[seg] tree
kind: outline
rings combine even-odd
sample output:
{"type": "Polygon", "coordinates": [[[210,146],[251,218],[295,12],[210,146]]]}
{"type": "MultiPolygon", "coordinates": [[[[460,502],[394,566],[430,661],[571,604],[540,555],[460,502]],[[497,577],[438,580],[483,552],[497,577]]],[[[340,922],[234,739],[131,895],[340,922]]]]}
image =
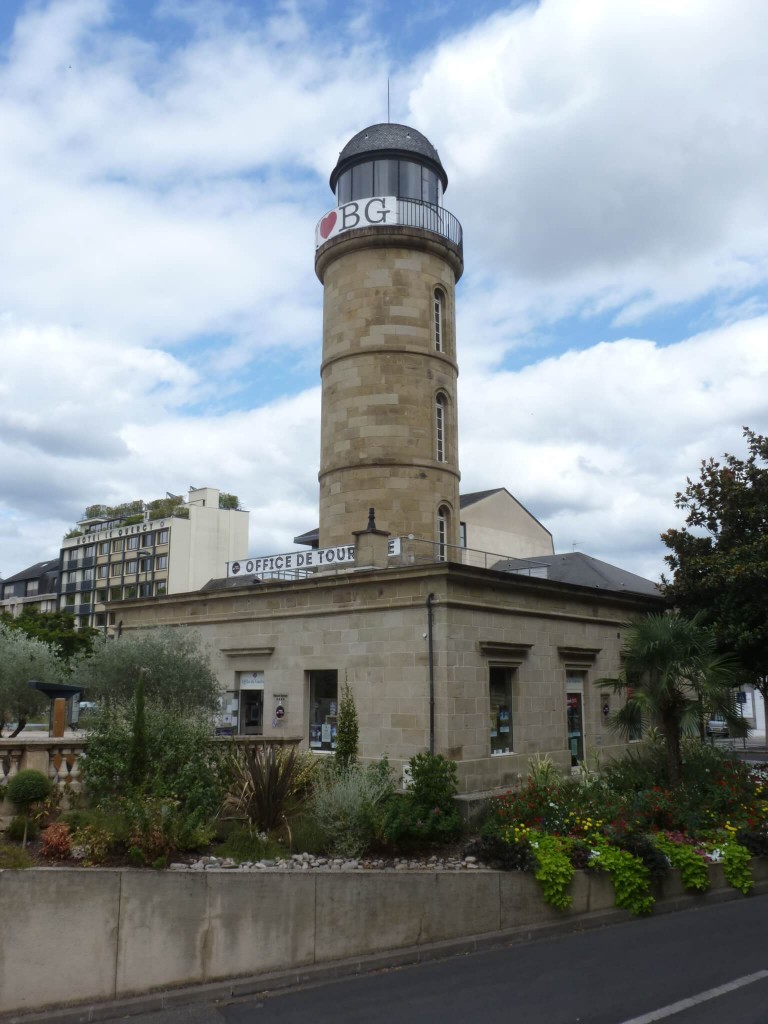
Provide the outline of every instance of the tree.
{"type": "Polygon", "coordinates": [[[718,654],[716,636],[703,624],[703,616],[697,615],[689,619],[675,612],[651,615],[625,626],[622,671],[617,678],[596,680],[596,685],[627,697],[625,704],[610,717],[610,724],[626,739],[636,736],[640,728],[658,725],[664,740],[669,781],[672,786],[678,785],[682,777],[681,735],[694,735],[699,732],[705,716],[720,715],[728,722],[734,734],[745,733],[745,724],[737,709],[734,685],[738,666],[730,656],[718,654]]]}
{"type": "Polygon", "coordinates": [[[48,644],[28,636],[22,631],[11,628],[0,622],[0,736],[8,723],[13,722],[17,724],[12,736],[17,735],[25,726],[29,718],[43,711],[48,700],[43,693],[28,686],[29,681],[36,680],[51,683],[64,682],[67,676],[65,667],[48,644]]]}
{"type": "Polygon", "coordinates": [[[715,632],[720,649],[733,653],[744,670],[745,678],[758,689],[766,700],[766,723],[768,727],[768,439],[744,427],[749,454],[745,460],[726,454],[720,462],[712,458],[702,461],[698,481],[688,478],[684,491],[676,495],[675,506],[686,511],[686,527],[671,529],[662,534],[662,540],[672,552],[664,558],[672,572],[672,579],[662,578],[666,593],[677,607],[686,614],[702,613],[715,632]]]}
{"type": "Polygon", "coordinates": [[[219,705],[221,691],[215,673],[211,667],[207,649],[203,646],[199,634],[191,629],[164,627],[139,631],[113,639],[100,638],[95,641],[93,655],[78,660],[73,672],[78,684],[87,688],[89,697],[128,702],[133,700],[139,672],[146,669],[145,694],[147,702],[153,701],[185,715],[197,711],[213,712],[219,705]]]}
{"type": "Polygon", "coordinates": [[[345,684],[340,701],[337,728],[335,756],[335,765],[342,771],[357,763],[359,731],[357,712],[354,699],[348,684],[345,684]]]}
{"type": "Polygon", "coordinates": [[[0,616],[0,621],[11,628],[20,630],[28,636],[42,641],[52,646],[58,657],[65,662],[69,662],[75,655],[92,653],[94,639],[100,635],[98,630],[86,626],[76,629],[74,616],[64,610],[41,612],[36,608],[29,607],[23,610],[19,616],[14,618],[7,612],[0,616]]]}

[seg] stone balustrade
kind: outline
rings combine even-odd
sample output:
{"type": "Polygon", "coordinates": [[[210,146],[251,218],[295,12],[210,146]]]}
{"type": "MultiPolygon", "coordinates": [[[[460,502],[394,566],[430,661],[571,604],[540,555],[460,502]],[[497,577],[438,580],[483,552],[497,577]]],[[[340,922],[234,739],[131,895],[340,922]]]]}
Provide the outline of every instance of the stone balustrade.
{"type": "MultiPolygon", "coordinates": [[[[0,738],[0,787],[5,787],[18,772],[25,769],[34,769],[46,774],[65,797],[82,792],[80,762],[87,746],[87,738],[81,734],[72,734],[59,738],[36,735],[22,734],[14,738],[0,738]]],[[[0,804],[0,815],[7,816],[10,812],[9,803],[0,804]]]]}

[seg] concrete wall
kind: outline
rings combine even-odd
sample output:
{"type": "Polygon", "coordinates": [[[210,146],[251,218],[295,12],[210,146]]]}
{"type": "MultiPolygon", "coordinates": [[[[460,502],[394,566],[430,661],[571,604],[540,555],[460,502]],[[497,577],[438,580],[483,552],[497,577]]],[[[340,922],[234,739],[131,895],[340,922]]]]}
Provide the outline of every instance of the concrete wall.
{"type": "MultiPolygon", "coordinates": [[[[565,914],[544,903],[532,874],[488,872],[248,873],[223,872],[187,873],[53,868],[0,872],[0,919],[5,923],[0,952],[0,1012],[8,1013],[118,998],[163,989],[301,967],[463,938],[570,920],[577,923],[590,913],[610,911],[615,903],[608,878],[578,871],[572,885],[573,907],[565,914]]],[[[659,893],[660,903],[684,897],[679,880],[673,873],[659,893]]],[[[752,861],[756,880],[768,881],[768,862],[752,861]]],[[[712,888],[726,888],[720,867],[711,868],[712,888]]]]}

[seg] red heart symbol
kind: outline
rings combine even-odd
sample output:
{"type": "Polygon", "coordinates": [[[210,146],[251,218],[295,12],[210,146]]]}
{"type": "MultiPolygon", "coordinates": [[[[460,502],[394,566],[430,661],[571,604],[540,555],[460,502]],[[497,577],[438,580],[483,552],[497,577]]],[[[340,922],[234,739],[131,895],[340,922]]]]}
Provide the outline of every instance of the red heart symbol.
{"type": "Polygon", "coordinates": [[[337,212],[332,211],[324,217],[320,223],[320,233],[323,239],[327,239],[334,227],[337,220],[337,212]]]}

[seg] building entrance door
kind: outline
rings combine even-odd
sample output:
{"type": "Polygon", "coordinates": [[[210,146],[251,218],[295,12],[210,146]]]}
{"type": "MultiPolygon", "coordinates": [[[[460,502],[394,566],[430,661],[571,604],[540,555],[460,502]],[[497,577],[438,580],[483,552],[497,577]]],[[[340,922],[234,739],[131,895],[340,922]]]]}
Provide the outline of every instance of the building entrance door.
{"type": "Polygon", "coordinates": [[[567,692],[566,698],[567,704],[567,726],[568,744],[571,755],[571,763],[575,768],[584,758],[583,709],[582,704],[583,696],[582,692],[567,692]]]}
{"type": "Polygon", "coordinates": [[[263,731],[263,690],[243,690],[241,694],[241,712],[240,717],[242,733],[246,735],[261,735],[263,731]]]}

